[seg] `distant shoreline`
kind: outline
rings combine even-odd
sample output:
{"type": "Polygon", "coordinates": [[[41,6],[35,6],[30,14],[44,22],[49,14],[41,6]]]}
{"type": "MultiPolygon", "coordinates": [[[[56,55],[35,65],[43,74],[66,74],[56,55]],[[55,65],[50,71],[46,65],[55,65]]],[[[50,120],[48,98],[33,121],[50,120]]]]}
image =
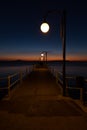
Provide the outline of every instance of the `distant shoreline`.
{"type": "MultiPolygon", "coordinates": [[[[40,60],[0,60],[0,62],[38,62],[40,60]]],[[[87,62],[87,60],[66,60],[66,62],[87,62]]],[[[62,62],[64,60],[48,60],[48,62],[62,62]]]]}
{"type": "MultiPolygon", "coordinates": [[[[30,61],[16,60],[0,60],[0,66],[20,66],[24,65],[22,66],[27,65],[33,65],[39,62],[42,62],[40,61],[30,61]]],[[[87,65],[87,61],[66,61],[66,63],[83,63],[81,64],[86,63],[87,65]]],[[[56,60],[52,61],[47,61],[47,63],[62,63],[64,61],[60,60],[56,60]]]]}

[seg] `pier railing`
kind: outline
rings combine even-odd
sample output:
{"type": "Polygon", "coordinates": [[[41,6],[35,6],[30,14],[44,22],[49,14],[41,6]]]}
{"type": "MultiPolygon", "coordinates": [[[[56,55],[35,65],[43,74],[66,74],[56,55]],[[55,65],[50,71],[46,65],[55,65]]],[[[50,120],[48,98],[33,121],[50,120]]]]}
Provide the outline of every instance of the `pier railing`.
{"type": "MultiPolygon", "coordinates": [[[[77,78],[80,78],[78,77],[82,78],[83,77],[77,76],[79,77],[73,76],[66,76],[66,96],[68,96],[75,99],[80,99],[81,102],[84,102],[84,104],[87,103],[87,79],[84,79],[84,87],[83,84],[81,82],[82,79],[81,78],[80,83],[77,84],[77,78]]],[[[63,84],[63,77],[61,72],[55,71],[57,70],[53,67],[49,67],[49,68],[51,72],[54,76],[56,79],[56,84],[57,82],[60,87],[61,91],[62,95],[63,93],[63,86],[62,88],[63,84]]]]}
{"type": "Polygon", "coordinates": [[[28,69],[27,67],[25,71],[21,71],[17,73],[11,74],[5,77],[0,78],[0,98],[5,97],[5,99],[9,99],[11,95],[11,90],[14,90],[15,86],[19,84],[17,83],[22,83],[22,80],[32,71],[32,67],[29,67],[28,69]]]}

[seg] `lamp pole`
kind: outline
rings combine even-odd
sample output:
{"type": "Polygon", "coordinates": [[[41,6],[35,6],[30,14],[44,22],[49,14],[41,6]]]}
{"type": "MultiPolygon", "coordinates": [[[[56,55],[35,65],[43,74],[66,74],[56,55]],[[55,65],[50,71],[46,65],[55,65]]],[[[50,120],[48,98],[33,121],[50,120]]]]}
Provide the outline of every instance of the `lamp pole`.
{"type": "Polygon", "coordinates": [[[66,13],[67,12],[63,11],[62,22],[63,22],[62,25],[62,43],[63,45],[62,44],[63,48],[63,96],[66,96],[66,13]]]}
{"type": "Polygon", "coordinates": [[[47,51],[44,51],[40,54],[44,54],[45,52],[45,59],[47,65],[47,51]]]}
{"type": "Polygon", "coordinates": [[[57,10],[50,10],[52,11],[48,11],[44,17],[44,23],[42,23],[41,27],[41,31],[45,33],[49,31],[49,25],[47,23],[46,19],[49,14],[53,13],[61,15],[61,26],[60,30],[61,34],[60,34],[62,42],[63,50],[63,66],[62,70],[63,76],[63,96],[66,96],[66,12],[64,9],[63,11],[57,10]]]}

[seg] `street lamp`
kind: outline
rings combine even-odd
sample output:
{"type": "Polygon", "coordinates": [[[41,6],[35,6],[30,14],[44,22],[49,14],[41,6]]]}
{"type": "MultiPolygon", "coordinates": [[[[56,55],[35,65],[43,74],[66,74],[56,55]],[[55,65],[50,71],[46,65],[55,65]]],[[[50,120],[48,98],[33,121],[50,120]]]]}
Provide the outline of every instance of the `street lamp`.
{"type": "Polygon", "coordinates": [[[49,27],[48,23],[44,22],[46,23],[42,23],[40,27],[40,28],[43,33],[47,33],[49,31],[49,27]]]}
{"type": "Polygon", "coordinates": [[[41,54],[41,57],[44,57],[47,65],[47,51],[43,51],[41,54]]]}
{"type": "Polygon", "coordinates": [[[41,61],[44,61],[44,55],[45,54],[41,53],[41,61]]]}
{"type": "Polygon", "coordinates": [[[62,69],[63,73],[63,96],[66,96],[66,63],[65,65],[66,61],[66,12],[64,9],[63,11],[57,10],[51,10],[49,11],[48,11],[44,17],[44,20],[40,27],[40,28],[43,33],[47,33],[49,31],[49,27],[50,29],[48,22],[47,24],[47,20],[46,20],[48,15],[52,13],[59,14],[61,17],[61,24],[60,33],[62,34],[60,34],[62,42],[63,48],[63,71],[62,69]]]}
{"type": "Polygon", "coordinates": [[[43,55],[45,54],[41,53],[41,57],[45,56],[43,55]]]}

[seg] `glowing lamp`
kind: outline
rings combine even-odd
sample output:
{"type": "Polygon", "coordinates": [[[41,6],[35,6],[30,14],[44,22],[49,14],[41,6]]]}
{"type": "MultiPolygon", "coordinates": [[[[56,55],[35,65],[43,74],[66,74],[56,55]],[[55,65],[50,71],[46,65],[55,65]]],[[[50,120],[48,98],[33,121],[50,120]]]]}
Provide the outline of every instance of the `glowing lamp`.
{"type": "Polygon", "coordinates": [[[43,33],[47,33],[49,31],[49,27],[48,23],[42,23],[40,27],[40,28],[43,33]]]}
{"type": "Polygon", "coordinates": [[[42,52],[41,56],[43,57],[44,55],[42,52]]]}

